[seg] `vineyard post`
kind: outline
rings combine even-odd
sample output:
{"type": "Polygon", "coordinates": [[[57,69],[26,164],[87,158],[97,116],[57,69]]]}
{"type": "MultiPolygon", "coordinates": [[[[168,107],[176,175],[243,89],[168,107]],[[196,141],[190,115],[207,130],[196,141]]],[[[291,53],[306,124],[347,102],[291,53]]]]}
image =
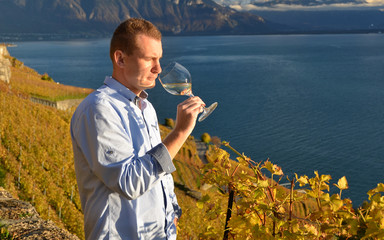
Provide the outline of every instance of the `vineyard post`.
{"type": "MultiPolygon", "coordinates": [[[[234,196],[235,191],[233,187],[231,181],[228,185],[229,196],[228,200],[228,204],[226,218],[223,240],[228,240],[229,229],[228,224],[231,218],[232,208],[233,208],[234,196]]],[[[231,178],[233,178],[240,165],[239,163],[234,170],[231,175],[231,178]]]]}
{"type": "Polygon", "coordinates": [[[292,231],[292,225],[291,227],[292,219],[293,205],[294,199],[294,195],[293,191],[295,184],[295,177],[293,177],[292,181],[291,179],[290,194],[289,211],[289,217],[288,222],[289,220],[289,226],[291,233],[292,231]]]}
{"type": "Polygon", "coordinates": [[[234,198],[234,191],[230,183],[228,187],[229,189],[229,194],[228,205],[227,209],[225,225],[224,234],[223,240],[228,240],[229,229],[228,224],[231,217],[232,210],[234,198]]]}
{"type": "MultiPolygon", "coordinates": [[[[229,194],[228,205],[227,209],[226,220],[225,224],[224,235],[223,240],[228,240],[229,229],[228,224],[230,220],[231,216],[234,198],[234,194],[235,192],[233,188],[231,183],[230,182],[228,186],[229,194]]],[[[228,142],[223,141],[222,144],[230,149],[236,154],[244,160],[246,160],[244,156],[237,151],[232,147],[230,146],[228,142]]],[[[231,178],[233,178],[240,165],[240,163],[239,163],[234,170],[231,175],[231,178]]]]}

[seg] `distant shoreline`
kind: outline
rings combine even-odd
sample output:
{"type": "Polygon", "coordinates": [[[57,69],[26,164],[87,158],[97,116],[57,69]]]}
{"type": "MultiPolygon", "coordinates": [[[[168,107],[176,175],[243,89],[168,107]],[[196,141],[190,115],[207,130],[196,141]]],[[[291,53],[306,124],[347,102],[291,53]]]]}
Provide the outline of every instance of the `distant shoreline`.
{"type": "MultiPolygon", "coordinates": [[[[92,33],[70,33],[66,34],[48,33],[0,33],[0,42],[9,43],[17,42],[22,41],[50,41],[85,40],[100,39],[105,38],[109,38],[113,34],[102,33],[98,34],[92,33]]],[[[173,36],[177,37],[186,36],[231,36],[260,35],[309,35],[332,34],[380,34],[384,33],[384,29],[365,29],[363,30],[315,30],[311,31],[307,30],[303,30],[281,31],[273,33],[255,34],[206,34],[202,33],[188,34],[173,34],[163,33],[163,36],[171,37],[173,36]]]]}

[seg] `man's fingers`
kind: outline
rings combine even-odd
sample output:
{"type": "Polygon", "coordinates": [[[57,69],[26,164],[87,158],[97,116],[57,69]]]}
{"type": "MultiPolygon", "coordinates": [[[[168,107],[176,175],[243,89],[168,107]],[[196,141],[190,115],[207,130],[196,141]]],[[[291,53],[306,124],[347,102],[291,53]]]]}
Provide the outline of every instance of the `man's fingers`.
{"type": "Polygon", "coordinates": [[[190,113],[194,115],[194,117],[197,117],[197,114],[201,112],[202,111],[202,107],[206,105],[205,104],[199,97],[192,97],[179,104],[179,106],[178,106],[180,110],[186,113],[190,113]]]}
{"type": "Polygon", "coordinates": [[[198,97],[191,97],[189,98],[180,104],[187,106],[185,107],[190,107],[205,106],[205,103],[198,97]]]}

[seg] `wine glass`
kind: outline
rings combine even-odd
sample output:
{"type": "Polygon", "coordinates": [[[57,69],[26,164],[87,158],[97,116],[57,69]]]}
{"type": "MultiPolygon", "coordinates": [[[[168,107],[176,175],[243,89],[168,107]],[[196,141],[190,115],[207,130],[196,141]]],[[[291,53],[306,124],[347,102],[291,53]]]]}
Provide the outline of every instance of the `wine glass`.
{"type": "MultiPolygon", "coordinates": [[[[164,68],[162,72],[158,76],[160,82],[166,91],[174,95],[184,95],[192,97],[194,96],[191,89],[192,86],[191,75],[185,67],[180,64],[176,62],[172,62],[164,68]]],[[[203,107],[203,111],[198,120],[200,122],[206,118],[214,111],[218,104],[217,101],[208,107],[203,107]]]]}

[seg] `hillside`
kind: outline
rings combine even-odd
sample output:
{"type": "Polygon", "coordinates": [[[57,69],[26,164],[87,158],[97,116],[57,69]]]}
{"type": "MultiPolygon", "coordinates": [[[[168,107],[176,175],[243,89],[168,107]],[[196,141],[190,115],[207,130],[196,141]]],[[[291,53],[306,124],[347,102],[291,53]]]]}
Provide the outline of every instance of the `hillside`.
{"type": "Polygon", "coordinates": [[[1,7],[0,22],[0,33],[7,36],[25,38],[29,34],[39,34],[43,38],[45,34],[54,34],[79,36],[84,37],[91,36],[110,35],[116,26],[122,21],[130,17],[144,18],[153,22],[165,34],[191,35],[196,34],[255,34],[275,32],[285,28],[281,25],[273,24],[258,16],[250,13],[244,13],[222,6],[211,0],[131,0],[127,1],[113,0],[57,0],[53,1],[49,0],[28,1],[24,0],[0,0],[1,7]]]}

